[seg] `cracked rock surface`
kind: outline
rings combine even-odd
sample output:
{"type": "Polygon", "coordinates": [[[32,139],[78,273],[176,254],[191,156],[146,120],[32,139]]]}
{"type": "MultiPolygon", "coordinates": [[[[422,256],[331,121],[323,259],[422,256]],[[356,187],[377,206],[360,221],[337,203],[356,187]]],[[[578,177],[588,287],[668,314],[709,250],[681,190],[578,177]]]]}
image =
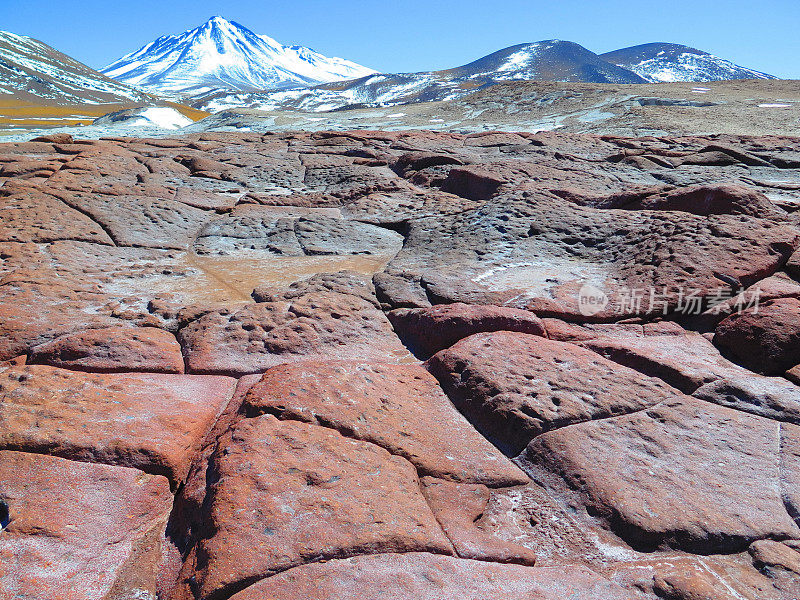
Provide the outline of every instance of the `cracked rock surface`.
{"type": "Polygon", "coordinates": [[[174,139],[117,138],[0,143],[0,597],[58,600],[475,599],[599,600],[789,600],[800,597],[800,267],[800,140],[791,137],[685,136],[631,138],[561,133],[356,132],[196,133],[174,139]]]}

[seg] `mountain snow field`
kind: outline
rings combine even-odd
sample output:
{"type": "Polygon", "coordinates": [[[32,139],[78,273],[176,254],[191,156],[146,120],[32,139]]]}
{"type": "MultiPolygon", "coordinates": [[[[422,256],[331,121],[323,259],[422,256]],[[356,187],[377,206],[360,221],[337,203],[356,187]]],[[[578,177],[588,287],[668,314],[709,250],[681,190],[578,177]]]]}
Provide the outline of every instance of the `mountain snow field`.
{"type": "Polygon", "coordinates": [[[340,58],[329,58],[309,48],[298,46],[285,46],[270,37],[256,34],[240,24],[215,16],[201,26],[178,35],[164,36],[121,58],[102,70],[106,75],[131,86],[162,94],[192,96],[219,89],[234,91],[251,91],[312,85],[361,77],[375,73],[374,70],[340,58]]]}

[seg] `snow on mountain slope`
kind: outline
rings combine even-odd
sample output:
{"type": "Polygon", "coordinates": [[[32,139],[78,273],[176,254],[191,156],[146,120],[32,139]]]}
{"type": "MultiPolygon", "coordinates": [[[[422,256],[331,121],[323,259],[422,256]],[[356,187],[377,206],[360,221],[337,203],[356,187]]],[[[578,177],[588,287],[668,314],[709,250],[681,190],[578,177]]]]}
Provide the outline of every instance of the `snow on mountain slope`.
{"type": "Polygon", "coordinates": [[[771,75],[743,67],[703,51],[677,44],[663,43],[651,43],[617,50],[599,56],[603,59],[633,72],[650,82],[701,82],[743,79],[778,79],[771,75]]]}
{"type": "Polygon", "coordinates": [[[308,88],[255,93],[231,93],[218,92],[197,96],[194,107],[213,112],[235,107],[246,107],[264,110],[293,110],[321,112],[357,105],[380,105],[452,100],[499,82],[513,80],[529,80],[596,83],[645,83],[644,79],[632,72],[607,62],[594,53],[573,42],[550,40],[509,47],[462,66],[447,70],[413,73],[391,74],[376,74],[351,81],[324,84],[308,88]]]}
{"type": "Polygon", "coordinates": [[[516,80],[532,80],[598,83],[644,83],[643,79],[626,69],[610,63],[577,43],[559,40],[549,40],[513,46],[491,54],[471,63],[451,70],[457,77],[472,79],[489,77],[495,81],[516,80]]]}
{"type": "Polygon", "coordinates": [[[176,36],[164,36],[102,69],[106,75],[130,85],[159,93],[195,95],[219,89],[239,92],[313,85],[340,80],[357,78],[373,73],[373,70],[340,58],[329,58],[302,46],[284,46],[271,38],[256,34],[241,25],[216,15],[200,26],[176,36]]]}
{"type": "Polygon", "coordinates": [[[46,104],[64,105],[109,103],[114,102],[127,103],[149,101],[145,95],[96,71],[68,56],[37,40],[8,32],[0,31],[0,97],[13,96],[15,100],[46,104]]]}

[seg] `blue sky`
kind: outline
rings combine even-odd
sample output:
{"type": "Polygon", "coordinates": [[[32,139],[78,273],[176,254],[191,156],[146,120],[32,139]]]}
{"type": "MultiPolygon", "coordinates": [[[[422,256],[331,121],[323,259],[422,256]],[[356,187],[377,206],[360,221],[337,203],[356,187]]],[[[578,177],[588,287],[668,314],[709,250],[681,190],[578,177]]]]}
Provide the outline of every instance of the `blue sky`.
{"type": "Polygon", "coordinates": [[[381,71],[392,72],[448,68],[463,64],[494,51],[514,44],[555,38],[575,41],[598,53],[650,41],[669,41],[693,46],[753,68],[787,78],[800,78],[800,2],[796,0],[720,1],[576,0],[444,0],[410,1],[350,0],[214,1],[202,0],[111,2],[104,0],[57,2],[50,0],[0,0],[0,29],[35,37],[97,69],[159,36],[191,29],[216,13],[244,25],[257,33],[268,35],[283,43],[307,45],[327,55],[344,57],[381,71]]]}

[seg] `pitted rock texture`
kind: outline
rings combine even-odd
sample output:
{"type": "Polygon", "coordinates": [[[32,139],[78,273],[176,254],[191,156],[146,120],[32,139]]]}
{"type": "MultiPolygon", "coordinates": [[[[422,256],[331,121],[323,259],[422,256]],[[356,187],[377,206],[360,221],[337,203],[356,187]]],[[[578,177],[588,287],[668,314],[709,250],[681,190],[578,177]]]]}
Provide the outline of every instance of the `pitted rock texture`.
{"type": "Polygon", "coordinates": [[[296,366],[285,365],[272,368],[248,392],[242,405],[248,414],[270,413],[281,418],[298,420],[334,428],[353,438],[369,441],[409,460],[424,474],[451,480],[499,486],[527,484],[527,477],[473,428],[455,408],[439,386],[435,378],[419,365],[366,364],[338,362],[333,363],[308,363],[296,366]]]}
{"type": "Polygon", "coordinates": [[[613,363],[595,353],[567,343],[548,340],[537,336],[507,332],[496,332],[473,335],[429,359],[429,367],[455,404],[480,431],[512,457],[522,451],[530,440],[545,431],[592,419],[599,419],[644,409],[679,395],[678,391],[660,381],[613,363]]]}
{"type": "Polygon", "coordinates": [[[696,136],[620,137],[547,132],[458,134],[423,131],[252,132],[195,132],[176,139],[130,138],[83,140],[60,135],[0,146],[0,597],[71,599],[251,600],[309,598],[535,598],[539,600],[792,600],[799,595],[795,555],[800,543],[800,358],[796,356],[800,263],[800,141],[787,137],[696,136]]]}
{"type": "Polygon", "coordinates": [[[501,195],[479,209],[452,216],[412,221],[403,250],[392,260],[378,285],[390,304],[398,306],[459,302],[502,305],[533,310],[541,315],[581,318],[579,301],[581,288],[588,283],[605,293],[609,305],[592,315],[595,319],[634,316],[641,310],[627,299],[634,290],[654,290],[658,295],[651,303],[649,295],[644,299],[645,309],[670,313],[678,309],[682,291],[708,297],[716,290],[737,283],[748,285],[778,270],[799,242],[795,228],[786,223],[742,215],[720,215],[698,216],[683,212],[635,211],[582,207],[535,192],[501,195]]]}
{"type": "Polygon", "coordinates": [[[211,311],[184,327],[179,333],[189,371],[195,373],[245,374],[262,372],[271,367],[287,362],[322,360],[329,357],[356,360],[391,361],[407,357],[408,353],[394,334],[387,319],[374,305],[360,297],[348,294],[324,293],[308,293],[300,297],[211,311]]]}

